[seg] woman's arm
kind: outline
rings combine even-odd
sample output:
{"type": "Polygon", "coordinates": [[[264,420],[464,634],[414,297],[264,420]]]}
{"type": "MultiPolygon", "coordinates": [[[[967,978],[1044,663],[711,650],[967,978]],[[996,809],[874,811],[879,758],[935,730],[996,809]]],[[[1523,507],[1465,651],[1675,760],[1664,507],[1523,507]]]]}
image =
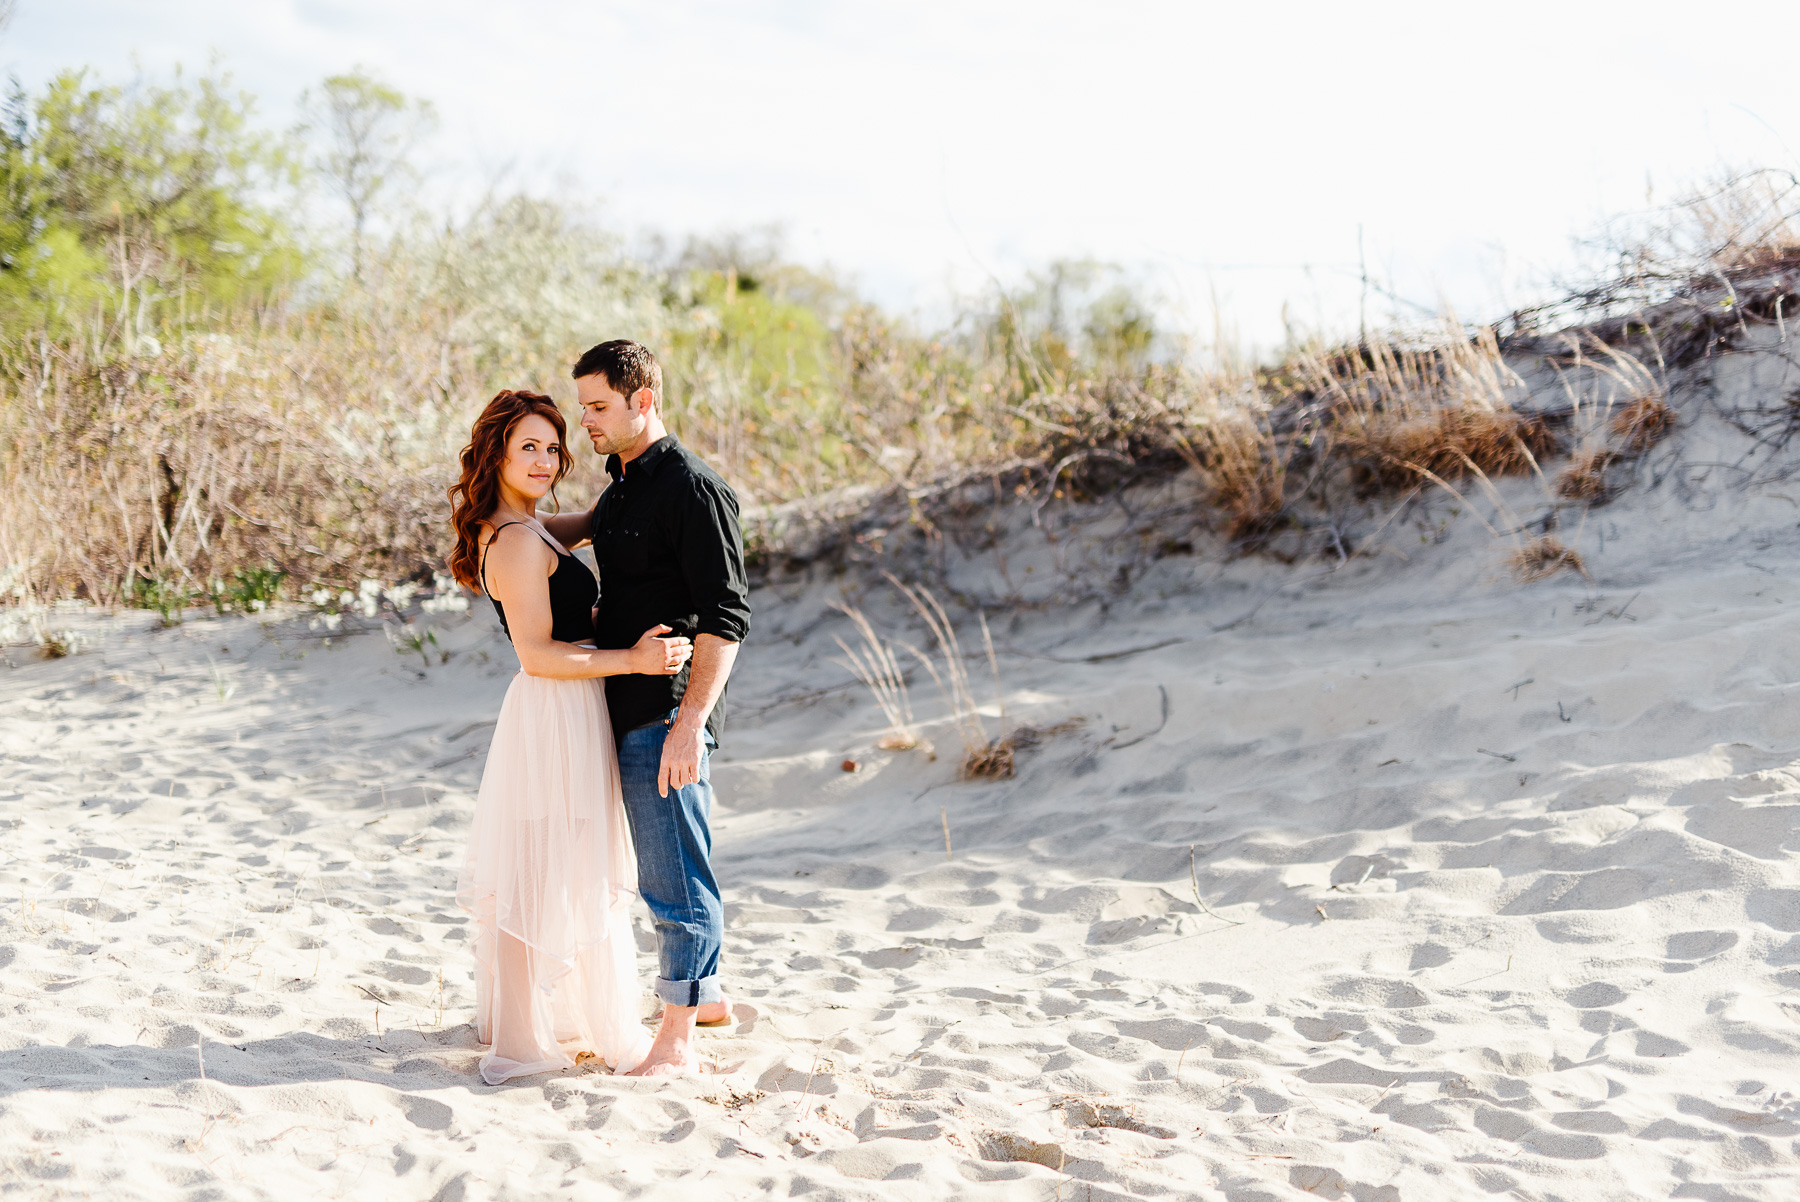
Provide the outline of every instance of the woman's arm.
{"type": "Polygon", "coordinates": [[[556,555],[532,530],[521,528],[517,536],[507,526],[488,546],[485,572],[490,594],[505,608],[508,625],[522,668],[528,675],[556,679],[583,679],[625,674],[672,675],[680,671],[691,653],[689,640],[678,637],[658,637],[670,628],[661,625],[646,633],[633,648],[619,650],[594,650],[551,639],[553,619],[547,582],[556,565],[556,555]]]}

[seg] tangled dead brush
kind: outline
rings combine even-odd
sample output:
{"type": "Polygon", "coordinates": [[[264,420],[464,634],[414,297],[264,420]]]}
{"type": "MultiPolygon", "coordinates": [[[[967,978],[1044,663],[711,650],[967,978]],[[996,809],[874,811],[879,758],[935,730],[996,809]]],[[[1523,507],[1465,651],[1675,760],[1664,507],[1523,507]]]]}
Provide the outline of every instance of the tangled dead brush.
{"type": "MultiPolygon", "coordinates": [[[[239,573],[272,573],[296,589],[355,587],[364,578],[429,580],[448,547],[446,489],[475,412],[497,386],[555,389],[593,322],[651,333],[657,308],[636,275],[612,267],[607,243],[563,225],[541,204],[517,199],[452,229],[393,246],[355,281],[321,281],[318,297],[270,299],[166,322],[151,336],[124,337],[104,320],[68,335],[26,328],[0,343],[0,576],[16,597],[179,606],[239,573]]],[[[586,455],[561,495],[592,493],[599,464],[586,455]]]]}
{"type": "Polygon", "coordinates": [[[1084,381],[1069,389],[1030,397],[1010,409],[1024,424],[1017,450],[1048,463],[1048,475],[1041,491],[1055,497],[1100,495],[1128,478],[1188,467],[1205,480],[1219,516],[1218,527],[1229,543],[1240,548],[1256,545],[1283,526],[1288,517],[1287,470],[1293,451],[1292,441],[1278,437],[1271,423],[1271,398],[1262,393],[1253,374],[1233,364],[1211,372],[1155,366],[1136,376],[1123,374],[1084,381]]]}
{"type": "Polygon", "coordinates": [[[1170,434],[1188,422],[1197,406],[1204,404],[1204,380],[1186,369],[1157,367],[1138,374],[1101,374],[1069,381],[1065,386],[1025,396],[1011,408],[1014,416],[1026,423],[1021,445],[1052,461],[1097,450],[1114,453],[1134,463],[1177,462],[1180,453],[1170,434]]]}
{"type": "Polygon", "coordinates": [[[1218,516],[1217,527],[1230,545],[1242,549],[1260,544],[1288,522],[1287,474],[1295,447],[1294,439],[1278,437],[1272,421],[1272,397],[1261,390],[1253,372],[1229,363],[1213,372],[1155,369],[1136,379],[1121,378],[1048,400],[1036,410],[1054,417],[1058,431],[1048,450],[1055,455],[1058,468],[1104,456],[1116,477],[1125,463],[1135,473],[1189,467],[1205,481],[1218,516]]]}
{"type": "Polygon", "coordinates": [[[38,597],[72,595],[106,605],[153,594],[178,607],[234,572],[257,571],[347,585],[370,573],[391,580],[440,561],[443,532],[438,510],[458,423],[440,408],[377,400],[363,407],[343,401],[344,361],[317,338],[282,336],[245,328],[164,348],[153,358],[95,363],[74,346],[46,347],[0,411],[6,443],[35,452],[4,456],[4,489],[0,491],[0,561],[38,597]]]}
{"type": "Polygon", "coordinates": [[[1580,328],[1611,344],[1648,350],[1665,373],[1699,363],[1740,345],[1756,326],[1772,326],[1785,333],[1800,302],[1800,179],[1791,170],[1770,168],[1729,175],[1698,189],[1660,211],[1617,223],[1606,244],[1619,269],[1550,303],[1516,312],[1508,320],[1504,344],[1511,350],[1554,353],[1570,327],[1580,328]]]}

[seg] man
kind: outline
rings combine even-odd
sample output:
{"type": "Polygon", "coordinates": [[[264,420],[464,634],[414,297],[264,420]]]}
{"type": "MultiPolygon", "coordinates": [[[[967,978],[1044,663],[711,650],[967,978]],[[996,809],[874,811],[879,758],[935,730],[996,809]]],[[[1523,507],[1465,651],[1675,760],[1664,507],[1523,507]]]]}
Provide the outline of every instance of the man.
{"type": "Polygon", "coordinates": [[[720,892],[711,867],[709,755],[723,730],[726,684],[750,618],[737,499],[728,484],[666,432],[661,413],[663,375],[651,351],[636,342],[618,339],[592,347],[573,366],[584,427],[613,480],[589,514],[550,519],[545,524],[566,546],[592,539],[601,588],[595,639],[600,648],[628,647],[642,631],[663,622],[694,642],[692,659],[677,676],[619,675],[607,679],[607,700],[617,745],[625,808],[637,851],[640,892],[652,913],[658,938],[659,975],[654,987],[665,1008],[652,1050],[635,1075],[679,1074],[698,1065],[692,1044],[695,1025],[729,1023],[729,1006],[717,974],[723,924],[720,892]]]}

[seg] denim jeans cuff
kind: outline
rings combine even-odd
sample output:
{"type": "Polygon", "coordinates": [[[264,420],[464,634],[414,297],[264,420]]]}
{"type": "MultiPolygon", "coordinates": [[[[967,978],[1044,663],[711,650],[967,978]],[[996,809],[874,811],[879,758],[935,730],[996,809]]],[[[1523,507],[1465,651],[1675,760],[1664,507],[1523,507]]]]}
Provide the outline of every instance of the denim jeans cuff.
{"type": "Polygon", "coordinates": [[[657,997],[666,1005],[683,1006],[698,1006],[722,1001],[724,996],[718,974],[696,980],[674,981],[660,977],[656,978],[654,988],[657,997]]]}

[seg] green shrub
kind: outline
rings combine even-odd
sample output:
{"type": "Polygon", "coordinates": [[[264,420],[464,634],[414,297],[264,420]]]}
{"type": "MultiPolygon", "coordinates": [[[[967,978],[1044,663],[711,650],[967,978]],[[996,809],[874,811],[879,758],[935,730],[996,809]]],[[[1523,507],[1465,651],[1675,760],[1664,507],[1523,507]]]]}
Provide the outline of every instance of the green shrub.
{"type": "Polygon", "coordinates": [[[212,582],[211,595],[214,606],[220,614],[261,612],[278,599],[281,586],[288,573],[269,567],[235,570],[228,581],[216,579],[212,582]]]}
{"type": "Polygon", "coordinates": [[[128,607],[156,611],[163,627],[170,627],[181,624],[184,610],[194,602],[195,594],[182,583],[166,577],[133,576],[126,597],[128,607]]]}

